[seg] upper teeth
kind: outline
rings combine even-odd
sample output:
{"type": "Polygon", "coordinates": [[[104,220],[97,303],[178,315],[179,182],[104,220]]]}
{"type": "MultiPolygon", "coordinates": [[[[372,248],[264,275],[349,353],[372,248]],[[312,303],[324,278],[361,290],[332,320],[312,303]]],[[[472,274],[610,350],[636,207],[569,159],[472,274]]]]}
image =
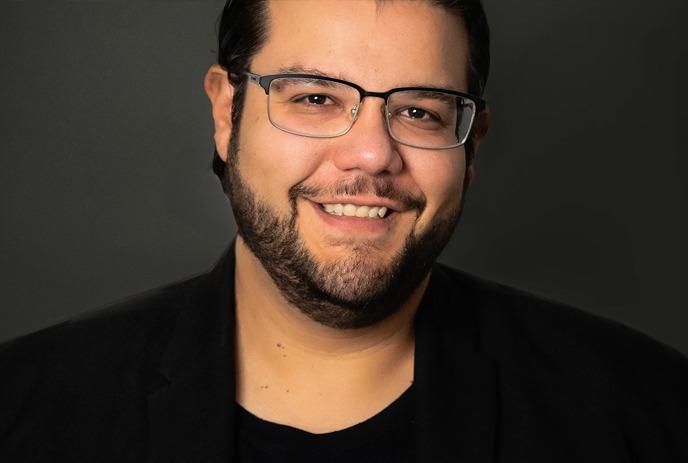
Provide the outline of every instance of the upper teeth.
{"type": "Polygon", "coordinates": [[[341,215],[353,217],[383,218],[386,214],[389,208],[382,206],[383,207],[375,206],[372,207],[368,206],[358,206],[351,204],[342,204],[339,203],[335,204],[324,204],[322,205],[325,211],[334,215],[341,215]]]}

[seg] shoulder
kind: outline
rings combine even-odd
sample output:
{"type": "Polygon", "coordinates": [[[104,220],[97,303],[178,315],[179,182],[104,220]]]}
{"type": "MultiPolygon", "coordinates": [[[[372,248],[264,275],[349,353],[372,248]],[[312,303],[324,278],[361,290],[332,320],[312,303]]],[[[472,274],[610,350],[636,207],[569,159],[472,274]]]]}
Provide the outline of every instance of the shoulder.
{"type": "Polygon", "coordinates": [[[477,326],[479,349],[492,358],[511,391],[524,397],[534,396],[560,401],[559,407],[594,407],[600,414],[615,416],[630,427],[649,430],[648,425],[663,423],[677,435],[688,432],[688,358],[677,350],[637,330],[616,321],[549,299],[462,272],[440,264],[433,271],[440,283],[440,289],[447,301],[442,316],[450,320],[456,310],[472,311],[477,326]]]}
{"type": "Polygon", "coordinates": [[[140,389],[148,366],[157,360],[174,328],[180,309],[189,303],[203,276],[199,276],[147,291],[87,313],[54,326],[0,344],[0,375],[4,379],[0,384],[0,406],[3,410],[0,428],[9,425],[14,417],[31,415],[32,411],[48,419],[48,414],[62,407],[69,408],[80,402],[107,400],[114,395],[140,389]]]}
{"type": "Polygon", "coordinates": [[[675,358],[681,361],[688,361],[685,356],[675,349],[660,342],[643,333],[620,322],[577,308],[565,303],[493,281],[488,280],[444,265],[437,265],[434,273],[440,273],[441,286],[450,299],[453,297],[468,302],[477,309],[476,316],[484,329],[500,320],[503,328],[531,338],[544,338],[562,344],[576,341],[568,347],[579,349],[590,348],[595,352],[599,352],[596,347],[605,350],[609,349],[627,353],[627,348],[636,348],[675,358]]]}
{"type": "Polygon", "coordinates": [[[446,295],[453,293],[456,298],[462,292],[460,300],[468,303],[474,308],[483,347],[497,351],[501,348],[509,351],[524,349],[526,344],[534,351],[564,360],[589,362],[592,358],[605,363],[606,371],[623,370],[627,373],[636,372],[639,365],[646,365],[654,369],[663,370],[670,366],[676,367],[675,371],[657,371],[660,376],[671,375],[688,382],[688,358],[677,350],[637,330],[617,321],[579,309],[570,305],[466,273],[440,264],[437,268],[446,295]]]}
{"type": "Polygon", "coordinates": [[[107,353],[116,356],[127,355],[127,350],[145,346],[151,347],[151,343],[164,339],[167,331],[172,328],[178,312],[188,301],[202,276],[196,277],[173,283],[146,291],[96,309],[91,310],[63,322],[0,344],[0,366],[5,367],[15,364],[36,363],[44,364],[49,360],[76,354],[81,358],[107,353]]]}
{"type": "MultiPolygon", "coordinates": [[[[623,385],[615,393],[653,395],[660,391],[675,397],[683,397],[684,412],[688,413],[688,358],[677,350],[627,325],[580,309],[569,305],[441,265],[436,267],[441,288],[448,300],[469,305],[478,326],[480,349],[488,353],[508,370],[517,365],[524,371],[557,369],[561,378],[586,387],[603,389],[623,385]]],[[[444,316],[451,317],[450,310],[444,316]]]]}

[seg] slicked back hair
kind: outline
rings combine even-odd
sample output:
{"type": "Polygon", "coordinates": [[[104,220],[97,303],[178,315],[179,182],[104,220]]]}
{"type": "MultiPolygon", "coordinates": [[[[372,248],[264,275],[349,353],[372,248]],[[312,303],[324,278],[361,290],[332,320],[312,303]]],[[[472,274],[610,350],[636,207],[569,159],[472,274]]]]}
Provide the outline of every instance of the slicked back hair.
{"type": "MultiPolygon", "coordinates": [[[[230,80],[235,88],[231,118],[233,137],[238,137],[246,88],[246,80],[242,74],[248,67],[253,56],[261,49],[269,35],[269,0],[227,0],[219,19],[217,62],[228,72],[230,80]]],[[[441,7],[462,21],[467,31],[469,43],[468,81],[468,92],[477,96],[483,95],[489,73],[490,59],[489,27],[481,0],[414,0],[425,1],[431,5],[441,7]]],[[[224,191],[228,191],[226,170],[227,166],[215,151],[213,159],[213,171],[221,181],[224,191]]],[[[474,153],[471,136],[465,144],[467,167],[472,162],[474,153]]],[[[375,0],[379,7],[392,0],[375,0]]],[[[229,156],[230,166],[236,162],[235,156],[229,156]]]]}

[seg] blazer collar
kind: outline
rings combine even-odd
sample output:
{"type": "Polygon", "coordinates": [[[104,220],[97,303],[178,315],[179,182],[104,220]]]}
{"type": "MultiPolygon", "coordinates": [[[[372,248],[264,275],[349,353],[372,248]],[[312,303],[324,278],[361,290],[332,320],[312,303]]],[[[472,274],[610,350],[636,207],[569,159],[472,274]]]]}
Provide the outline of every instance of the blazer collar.
{"type": "Polygon", "coordinates": [[[233,241],[211,271],[197,280],[197,284],[193,287],[188,302],[180,312],[168,346],[162,357],[159,367],[163,386],[148,396],[149,440],[149,461],[162,462],[228,462],[233,454],[233,415],[235,399],[234,356],[234,273],[235,265],[233,241]]]}
{"type": "MultiPolygon", "coordinates": [[[[235,376],[234,347],[234,280],[235,260],[233,240],[211,272],[198,279],[187,303],[181,311],[169,343],[160,361],[159,370],[161,386],[148,396],[149,448],[150,461],[179,461],[228,462],[234,457],[235,376]]],[[[414,381],[416,392],[415,428],[417,462],[491,462],[494,458],[496,415],[496,377],[493,362],[479,351],[479,334],[474,304],[466,291],[456,285],[440,266],[436,265],[416,317],[416,345],[414,381]]]]}
{"type": "Polygon", "coordinates": [[[431,279],[416,316],[416,337],[414,375],[414,384],[416,388],[416,461],[437,463],[441,462],[488,463],[496,460],[497,392],[496,369],[493,360],[481,352],[477,312],[481,303],[472,297],[470,289],[459,284],[450,277],[440,264],[433,267],[431,279]]]}

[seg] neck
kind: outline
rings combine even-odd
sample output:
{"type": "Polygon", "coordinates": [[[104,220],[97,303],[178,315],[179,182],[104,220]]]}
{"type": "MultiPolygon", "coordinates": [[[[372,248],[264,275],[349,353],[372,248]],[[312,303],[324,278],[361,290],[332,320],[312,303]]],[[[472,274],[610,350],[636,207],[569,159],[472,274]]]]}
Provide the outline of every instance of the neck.
{"type": "Polygon", "coordinates": [[[429,278],[429,274],[406,302],[391,316],[374,326],[352,329],[338,329],[325,326],[313,321],[287,302],[261,263],[251,252],[241,238],[236,239],[236,270],[235,275],[237,330],[237,358],[240,372],[249,373],[261,371],[261,378],[270,378],[282,384],[319,386],[326,387],[330,390],[360,388],[364,390],[386,378],[405,376],[407,386],[414,376],[412,371],[414,344],[413,320],[429,278]],[[408,369],[405,373],[399,371],[402,364],[408,369]]]}
{"type": "Polygon", "coordinates": [[[376,325],[353,329],[340,329],[328,327],[312,320],[287,302],[261,263],[248,248],[240,236],[236,239],[236,266],[235,281],[238,325],[256,335],[250,340],[263,342],[274,339],[273,348],[278,341],[283,347],[289,346],[290,350],[313,356],[350,358],[372,355],[387,346],[393,345],[406,340],[413,331],[413,319],[427,284],[428,277],[424,281],[396,313],[376,325]]]}

